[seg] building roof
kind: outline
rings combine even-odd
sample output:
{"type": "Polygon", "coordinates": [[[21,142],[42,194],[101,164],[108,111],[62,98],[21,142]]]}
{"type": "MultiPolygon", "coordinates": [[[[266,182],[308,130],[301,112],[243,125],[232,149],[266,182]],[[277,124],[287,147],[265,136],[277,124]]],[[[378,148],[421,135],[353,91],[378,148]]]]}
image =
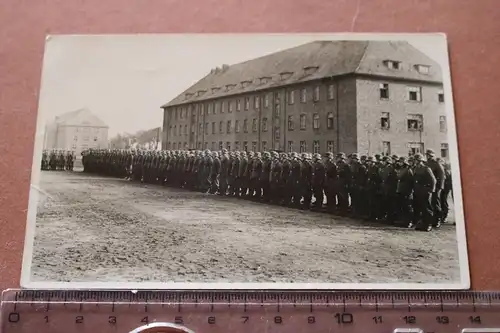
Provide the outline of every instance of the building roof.
{"type": "Polygon", "coordinates": [[[403,79],[425,81],[433,83],[442,83],[442,75],[440,66],[426,55],[405,41],[316,41],[309,43],[244,62],[229,66],[225,65],[214,70],[162,107],[179,105],[227,96],[304,82],[329,77],[351,74],[373,75],[403,79]],[[389,69],[383,62],[388,60],[400,62],[401,66],[399,70],[389,69]],[[415,69],[414,65],[423,65],[430,66],[428,74],[422,74],[415,69]]]}
{"type": "Polygon", "coordinates": [[[74,126],[80,126],[103,127],[108,127],[108,125],[95,115],[86,108],[82,108],[77,110],[60,115],[55,118],[55,122],[57,125],[74,126]]]}

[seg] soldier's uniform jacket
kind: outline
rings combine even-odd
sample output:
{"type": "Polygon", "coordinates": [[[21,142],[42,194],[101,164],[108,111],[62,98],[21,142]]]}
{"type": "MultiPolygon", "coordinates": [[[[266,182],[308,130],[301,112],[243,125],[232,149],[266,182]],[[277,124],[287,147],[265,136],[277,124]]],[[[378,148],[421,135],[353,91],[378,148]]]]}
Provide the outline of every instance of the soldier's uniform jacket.
{"type": "Polygon", "coordinates": [[[280,184],[286,184],[289,180],[289,179],[291,172],[291,167],[292,167],[291,163],[289,159],[286,159],[282,162],[281,167],[280,184]]]}
{"type": "Polygon", "coordinates": [[[432,171],[428,166],[424,165],[417,165],[414,169],[414,185],[415,191],[423,191],[431,193],[435,191],[436,183],[436,179],[432,171]]]}
{"type": "Polygon", "coordinates": [[[241,178],[246,176],[246,173],[248,165],[248,159],[245,155],[245,157],[241,158],[239,166],[238,176],[241,178]]]}
{"type": "Polygon", "coordinates": [[[290,181],[294,182],[298,182],[299,181],[301,177],[302,165],[301,161],[297,159],[292,159],[291,162],[291,168],[290,177],[290,181]]]}
{"type": "Polygon", "coordinates": [[[238,156],[237,156],[232,160],[230,172],[231,176],[235,178],[238,177],[239,177],[240,157],[238,156]]]}
{"type": "Polygon", "coordinates": [[[397,193],[398,193],[406,195],[412,194],[411,193],[413,189],[413,185],[414,177],[412,169],[405,165],[397,169],[396,168],[397,176],[397,193]]]}
{"type": "Polygon", "coordinates": [[[250,178],[253,168],[254,159],[252,158],[248,158],[245,170],[243,176],[243,177],[250,178]]]}
{"type": "Polygon", "coordinates": [[[276,159],[271,162],[271,166],[270,181],[274,183],[279,183],[282,170],[282,164],[280,160],[278,159],[276,159]]]}
{"type": "Polygon", "coordinates": [[[320,160],[319,160],[314,163],[313,168],[312,186],[323,186],[325,182],[326,176],[326,169],[324,163],[320,160]]]}
{"type": "Polygon", "coordinates": [[[339,184],[339,186],[343,187],[347,187],[350,186],[351,179],[351,177],[352,179],[350,166],[346,163],[345,162],[341,162],[337,164],[337,177],[339,184]]]}
{"type": "Polygon", "coordinates": [[[211,178],[214,178],[218,176],[220,172],[221,164],[220,159],[217,157],[209,158],[209,164],[211,168],[210,169],[210,174],[211,178]]]}
{"type": "Polygon", "coordinates": [[[351,175],[352,177],[351,182],[352,187],[360,188],[364,188],[367,184],[368,175],[367,174],[367,170],[366,166],[362,164],[358,161],[354,161],[351,165],[351,175]]]}
{"type": "Polygon", "coordinates": [[[392,193],[396,192],[397,188],[397,183],[398,181],[396,172],[394,167],[392,164],[388,164],[381,168],[380,172],[381,180],[381,189],[383,193],[392,193]]]}
{"type": "Polygon", "coordinates": [[[199,156],[197,156],[194,161],[193,168],[193,173],[198,173],[200,169],[201,161],[202,163],[202,158],[199,156]]]}
{"type": "Polygon", "coordinates": [[[336,181],[338,177],[338,171],[337,166],[334,160],[332,159],[327,159],[324,164],[326,173],[325,182],[329,185],[333,185],[336,181]]]}
{"type": "Polygon", "coordinates": [[[231,162],[227,155],[223,155],[221,159],[221,162],[220,177],[223,178],[223,179],[228,177],[231,165],[231,162]]]}
{"type": "Polygon", "coordinates": [[[304,159],[301,164],[301,182],[306,186],[310,187],[311,185],[312,180],[313,176],[313,166],[310,160],[304,159]]]}
{"type": "Polygon", "coordinates": [[[368,178],[367,182],[369,190],[377,192],[380,192],[380,186],[382,182],[382,180],[380,174],[380,170],[379,165],[375,164],[368,166],[367,170],[367,174],[368,178]]]}
{"type": "Polygon", "coordinates": [[[444,169],[445,173],[445,179],[444,186],[444,190],[449,191],[453,190],[452,189],[452,175],[450,170],[446,169],[444,169]]]}
{"type": "Polygon", "coordinates": [[[431,170],[433,174],[436,179],[436,187],[435,191],[444,189],[445,176],[445,172],[443,167],[439,162],[434,159],[430,159],[427,161],[427,165],[431,170]]]}
{"type": "Polygon", "coordinates": [[[266,159],[261,162],[261,164],[262,170],[260,176],[260,180],[264,182],[269,182],[271,178],[271,167],[272,163],[271,159],[266,159]]]}
{"type": "Polygon", "coordinates": [[[254,158],[252,165],[251,178],[252,179],[259,179],[262,172],[262,160],[259,158],[254,158]]]}

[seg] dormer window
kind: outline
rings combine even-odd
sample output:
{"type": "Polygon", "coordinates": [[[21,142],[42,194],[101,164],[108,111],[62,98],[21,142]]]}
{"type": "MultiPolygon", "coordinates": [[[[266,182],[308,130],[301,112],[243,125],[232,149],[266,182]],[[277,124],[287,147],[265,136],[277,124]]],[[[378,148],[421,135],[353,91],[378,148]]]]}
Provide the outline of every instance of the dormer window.
{"type": "Polygon", "coordinates": [[[280,79],[282,80],[286,80],[290,78],[293,74],[293,72],[284,72],[280,73],[280,79]]]}
{"type": "Polygon", "coordinates": [[[429,72],[430,66],[418,64],[416,65],[414,65],[415,71],[416,69],[419,73],[424,74],[428,74],[429,72]]]}
{"type": "Polygon", "coordinates": [[[185,95],[185,99],[191,99],[189,98],[193,97],[194,94],[192,93],[186,93],[185,95]]]}
{"type": "Polygon", "coordinates": [[[307,75],[311,75],[315,73],[319,68],[318,66],[307,66],[303,68],[305,74],[307,75]]]}
{"type": "Polygon", "coordinates": [[[272,79],[271,77],[261,77],[260,80],[260,84],[265,84],[269,83],[272,79]]]}
{"type": "Polygon", "coordinates": [[[206,90],[201,90],[197,91],[197,94],[196,94],[198,97],[204,95],[202,94],[206,93],[206,90]]]}
{"type": "Polygon", "coordinates": [[[224,87],[226,87],[226,91],[228,91],[233,89],[237,86],[234,84],[229,84],[224,87]]]}
{"type": "Polygon", "coordinates": [[[220,89],[220,87],[214,87],[211,89],[212,93],[217,93],[220,89]]]}
{"type": "Polygon", "coordinates": [[[385,60],[384,63],[384,65],[390,69],[397,70],[399,70],[401,67],[401,62],[397,61],[389,60],[385,60]]]}
{"type": "Polygon", "coordinates": [[[249,86],[250,84],[251,86],[252,81],[246,80],[244,81],[242,81],[241,84],[243,88],[245,88],[249,86]]]}

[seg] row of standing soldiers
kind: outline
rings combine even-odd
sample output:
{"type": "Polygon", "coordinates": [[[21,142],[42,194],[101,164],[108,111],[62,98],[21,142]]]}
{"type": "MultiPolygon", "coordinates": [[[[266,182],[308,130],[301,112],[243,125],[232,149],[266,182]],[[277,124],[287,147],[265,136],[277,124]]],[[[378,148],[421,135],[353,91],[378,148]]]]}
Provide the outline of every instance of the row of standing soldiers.
{"type": "Polygon", "coordinates": [[[448,200],[453,189],[449,164],[436,157],[434,151],[426,150],[426,159],[421,153],[410,156],[366,156],[338,154],[326,153],[323,158],[320,154],[264,152],[193,151],[90,150],[82,153],[85,172],[124,178],[141,182],[161,184],[224,196],[231,196],[299,208],[325,211],[339,215],[401,225],[423,231],[430,231],[446,221],[449,209],[448,200]]]}
{"type": "Polygon", "coordinates": [[[75,153],[72,151],[66,150],[68,151],[62,150],[43,150],[42,157],[41,166],[41,170],[64,171],[73,171],[75,157],[75,153]]]}

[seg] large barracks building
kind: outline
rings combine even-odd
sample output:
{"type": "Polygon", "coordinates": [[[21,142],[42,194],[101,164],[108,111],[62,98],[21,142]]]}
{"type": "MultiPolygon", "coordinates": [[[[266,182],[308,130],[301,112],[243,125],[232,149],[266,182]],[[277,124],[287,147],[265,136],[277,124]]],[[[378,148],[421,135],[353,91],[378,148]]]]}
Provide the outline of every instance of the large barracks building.
{"type": "Polygon", "coordinates": [[[164,106],[164,117],[162,147],[169,150],[194,149],[263,151],[270,150],[319,153],[334,152],[369,154],[379,153],[405,155],[432,149],[443,157],[448,157],[447,128],[441,70],[439,65],[407,42],[375,41],[316,41],[238,64],[212,69],[210,73],[164,106]]]}

